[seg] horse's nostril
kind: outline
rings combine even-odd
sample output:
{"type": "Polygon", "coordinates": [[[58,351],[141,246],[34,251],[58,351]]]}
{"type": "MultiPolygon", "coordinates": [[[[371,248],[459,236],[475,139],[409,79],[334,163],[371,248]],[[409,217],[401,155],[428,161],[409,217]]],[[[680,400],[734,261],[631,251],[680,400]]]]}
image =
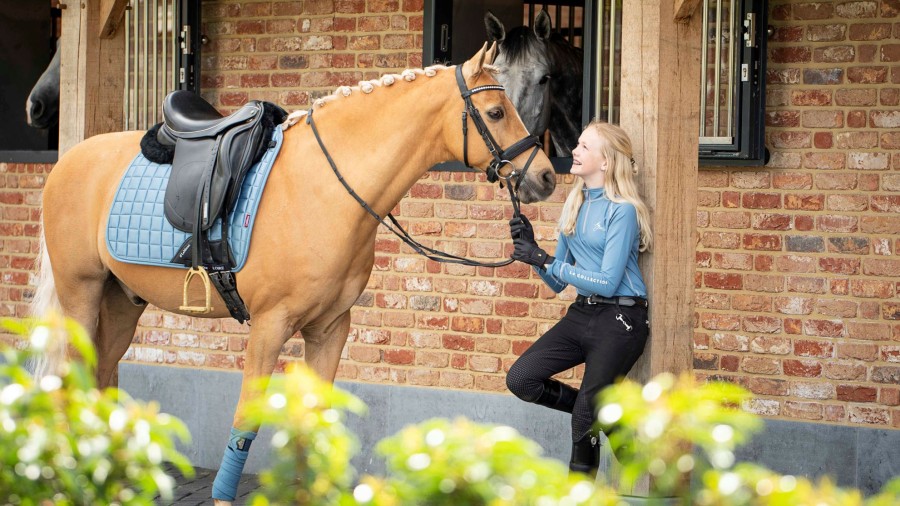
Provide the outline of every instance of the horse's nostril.
{"type": "Polygon", "coordinates": [[[542,177],[544,181],[547,185],[555,184],[555,175],[554,171],[550,170],[548,170],[543,173],[542,177]]]}
{"type": "Polygon", "coordinates": [[[43,114],[44,108],[43,101],[37,100],[32,102],[31,109],[31,113],[32,119],[37,119],[43,114]]]}

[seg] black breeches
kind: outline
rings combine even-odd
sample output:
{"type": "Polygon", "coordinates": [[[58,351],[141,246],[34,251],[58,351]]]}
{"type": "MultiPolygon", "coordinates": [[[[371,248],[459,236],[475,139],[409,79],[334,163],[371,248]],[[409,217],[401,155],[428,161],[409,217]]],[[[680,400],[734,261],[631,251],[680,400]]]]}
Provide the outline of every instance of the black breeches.
{"type": "Polygon", "coordinates": [[[649,333],[647,308],[635,306],[626,307],[609,304],[589,304],[573,303],[563,318],[532,345],[511,367],[507,377],[507,385],[510,391],[523,400],[536,403],[545,389],[545,380],[558,373],[585,362],[584,377],[572,410],[572,441],[580,440],[591,428],[596,412],[595,398],[601,389],[614,383],[616,379],[626,375],[642,353],[649,333]],[[624,323],[616,318],[621,314],[624,323]]]}

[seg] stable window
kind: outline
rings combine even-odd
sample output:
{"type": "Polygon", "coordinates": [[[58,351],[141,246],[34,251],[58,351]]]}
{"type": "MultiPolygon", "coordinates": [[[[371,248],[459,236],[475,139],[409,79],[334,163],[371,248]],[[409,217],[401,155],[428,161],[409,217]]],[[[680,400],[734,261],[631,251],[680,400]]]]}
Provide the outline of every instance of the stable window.
{"type": "Polygon", "coordinates": [[[703,23],[701,52],[700,141],[699,152],[701,165],[715,166],[732,165],[764,165],[769,158],[764,142],[765,70],[767,19],[767,2],[763,0],[704,0],[702,9],[703,23]]]}
{"type": "Polygon", "coordinates": [[[5,2],[0,15],[0,99],[0,157],[0,163],[53,163],[57,160],[58,134],[58,95],[59,81],[52,78],[51,62],[56,51],[60,30],[61,11],[46,0],[22,0],[13,2],[5,2]],[[39,84],[37,91],[29,102],[33,90],[39,84]],[[49,70],[47,77],[42,79],[45,70],[49,70]]]}

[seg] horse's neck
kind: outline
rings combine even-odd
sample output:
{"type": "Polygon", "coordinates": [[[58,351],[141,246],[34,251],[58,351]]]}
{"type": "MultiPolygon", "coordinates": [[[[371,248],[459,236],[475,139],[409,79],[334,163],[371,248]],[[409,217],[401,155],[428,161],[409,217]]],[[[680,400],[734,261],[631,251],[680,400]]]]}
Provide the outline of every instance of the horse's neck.
{"type": "Polygon", "coordinates": [[[314,118],[324,143],[340,171],[352,188],[382,216],[392,209],[419,178],[433,165],[448,158],[450,153],[443,143],[442,124],[444,118],[442,112],[455,90],[450,83],[453,78],[452,70],[441,70],[434,78],[419,74],[414,82],[397,82],[390,86],[377,88],[369,95],[355,89],[350,97],[337,98],[314,112],[314,118]]]}

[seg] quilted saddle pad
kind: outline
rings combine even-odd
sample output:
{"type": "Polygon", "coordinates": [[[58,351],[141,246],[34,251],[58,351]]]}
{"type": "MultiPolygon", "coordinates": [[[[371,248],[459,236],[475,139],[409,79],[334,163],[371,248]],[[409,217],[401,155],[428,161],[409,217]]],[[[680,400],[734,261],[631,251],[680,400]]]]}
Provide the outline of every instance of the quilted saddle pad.
{"type": "MultiPolygon", "coordinates": [[[[164,197],[172,165],[152,163],[139,153],[129,166],[117,190],[107,222],[106,239],[108,250],[116,260],[127,263],[179,268],[184,269],[184,265],[171,263],[178,250],[191,234],[175,229],[164,216],[164,197]]],[[[260,161],[248,170],[234,209],[229,215],[229,242],[237,264],[234,271],[239,271],[245,263],[258,207],[264,187],[272,166],[282,146],[283,134],[281,127],[276,126],[272,139],[276,144],[267,150],[260,161]]],[[[221,239],[221,217],[210,229],[210,239],[221,239]]]]}

